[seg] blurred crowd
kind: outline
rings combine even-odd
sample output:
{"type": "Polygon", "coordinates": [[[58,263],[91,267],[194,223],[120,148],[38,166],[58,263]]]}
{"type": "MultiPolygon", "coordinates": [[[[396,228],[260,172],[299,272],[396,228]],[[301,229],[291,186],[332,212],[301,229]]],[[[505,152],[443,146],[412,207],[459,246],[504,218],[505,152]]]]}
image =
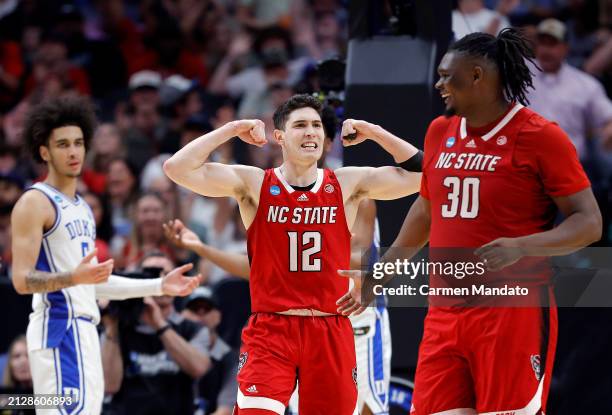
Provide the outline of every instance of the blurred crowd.
{"type": "MultiPolygon", "coordinates": [[[[194,262],[210,290],[172,308],[162,300],[158,308],[179,321],[188,318],[209,329],[205,336],[188,326],[185,337],[196,346],[203,337],[202,351],[210,354],[218,328],[225,345],[220,361],[239,345],[239,331],[248,313],[248,289],[240,288],[246,299],[231,314],[219,312],[223,288],[236,283],[223,270],[185,250],[176,247],[166,239],[161,225],[169,219],[180,219],[206,243],[227,252],[246,253],[245,230],[235,204],[228,199],[203,197],[178,187],[163,174],[162,164],[169,156],[191,140],[236,118],[261,118],[272,129],[272,110],[294,93],[312,93],[319,90],[316,66],[321,60],[346,56],[347,0],[0,0],[0,278],[10,276],[10,214],[13,205],[28,185],[45,177],[45,169],[23,155],[22,119],[32,106],[48,97],[75,94],[89,96],[96,106],[100,123],[88,151],[79,189],[93,210],[97,226],[98,259],[114,258],[117,270],[136,271],[154,253],[172,263],[194,262]]],[[[612,161],[612,0],[458,0],[451,19],[456,37],[479,30],[495,34],[508,25],[524,28],[536,46],[535,90],[529,97],[535,110],[560,124],[571,137],[590,177],[605,219],[604,243],[609,245],[612,161]]],[[[224,163],[245,163],[267,168],[279,164],[280,148],[272,144],[259,149],[236,140],[221,147],[211,158],[224,163]]],[[[22,363],[24,338],[18,337],[10,348],[3,385],[32,387],[22,363]]],[[[384,0],[390,16],[401,0],[384,0]]],[[[196,378],[208,371],[179,367],[196,378]]],[[[220,376],[216,390],[227,392],[231,389],[220,376]]],[[[106,334],[113,338],[113,320],[105,319],[106,334]]],[[[339,159],[339,148],[328,157],[339,159]]]]}

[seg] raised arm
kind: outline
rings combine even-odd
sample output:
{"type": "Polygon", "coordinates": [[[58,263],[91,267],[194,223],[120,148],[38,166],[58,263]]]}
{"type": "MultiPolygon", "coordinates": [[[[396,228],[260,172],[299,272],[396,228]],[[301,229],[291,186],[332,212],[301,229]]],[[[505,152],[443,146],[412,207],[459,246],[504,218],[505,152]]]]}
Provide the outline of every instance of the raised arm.
{"type": "Polygon", "coordinates": [[[202,242],[198,236],[191,230],[184,225],[178,218],[170,221],[163,225],[165,235],[173,244],[182,249],[187,249],[192,251],[199,256],[208,260],[228,272],[230,274],[248,280],[250,275],[250,264],[247,255],[236,253],[227,252],[213,247],[202,242]]]}
{"type": "Polygon", "coordinates": [[[209,156],[215,149],[235,136],[252,145],[263,146],[266,141],[263,121],[258,120],[242,120],[230,122],[219,128],[196,139],[185,146],[164,163],[163,167],[166,174],[172,181],[204,196],[219,197],[232,197],[239,199],[250,196],[257,200],[258,196],[259,185],[263,179],[263,171],[255,167],[240,165],[227,165],[208,161],[209,156]]]}
{"type": "Polygon", "coordinates": [[[13,270],[12,281],[16,291],[20,294],[51,292],[78,284],[97,284],[107,280],[113,267],[113,260],[109,260],[99,264],[92,262],[96,254],[96,249],[88,254],[75,269],[62,271],[48,271],[36,270],[36,265],[40,251],[44,229],[52,227],[56,216],[53,206],[46,196],[34,189],[25,193],[16,204],[11,215],[13,270]]]}
{"type": "MultiPolygon", "coordinates": [[[[341,184],[345,200],[354,199],[358,201],[364,198],[380,200],[391,200],[407,196],[418,191],[420,185],[421,173],[408,171],[401,167],[389,166],[375,168],[371,167],[347,167],[338,169],[336,173],[341,184]]],[[[396,163],[402,163],[418,155],[419,150],[411,144],[392,134],[379,126],[365,121],[348,119],[343,123],[342,134],[343,146],[349,146],[358,144],[369,138],[376,142],[386,151],[393,156],[396,163]]]]}

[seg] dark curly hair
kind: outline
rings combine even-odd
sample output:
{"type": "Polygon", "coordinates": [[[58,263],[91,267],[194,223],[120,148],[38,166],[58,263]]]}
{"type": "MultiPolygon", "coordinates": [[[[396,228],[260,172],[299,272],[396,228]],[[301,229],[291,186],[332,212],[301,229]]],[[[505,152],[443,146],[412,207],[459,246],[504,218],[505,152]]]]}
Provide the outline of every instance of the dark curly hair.
{"type": "Polygon", "coordinates": [[[456,51],[472,57],[481,57],[495,64],[499,71],[502,86],[505,96],[511,101],[517,101],[525,105],[529,104],[527,97],[528,89],[533,88],[532,75],[526,61],[531,62],[538,69],[531,44],[524,36],[522,32],[512,28],[505,28],[496,37],[486,33],[473,33],[465,36],[450,47],[448,51],[456,51]]]}
{"type": "Polygon", "coordinates": [[[33,158],[38,162],[43,163],[44,161],[40,155],[40,146],[48,146],[50,137],[54,129],[66,126],[78,126],[82,131],[86,150],[94,132],[96,124],[96,120],[93,107],[89,99],[81,97],[63,97],[48,100],[41,103],[32,108],[25,119],[23,134],[27,148],[33,158]]]}
{"type": "Polygon", "coordinates": [[[306,108],[313,108],[321,117],[322,111],[322,104],[318,99],[310,95],[304,94],[297,94],[299,95],[294,95],[279,107],[275,112],[273,116],[274,125],[277,130],[285,130],[285,125],[291,113],[297,109],[306,108]]]}

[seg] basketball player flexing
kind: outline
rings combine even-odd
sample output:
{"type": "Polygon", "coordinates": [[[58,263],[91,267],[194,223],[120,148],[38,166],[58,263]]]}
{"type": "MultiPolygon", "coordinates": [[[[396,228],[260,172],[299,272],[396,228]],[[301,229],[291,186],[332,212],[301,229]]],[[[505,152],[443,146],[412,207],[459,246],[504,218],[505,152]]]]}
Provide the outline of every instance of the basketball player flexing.
{"type": "MultiPolygon", "coordinates": [[[[408,258],[430,241],[430,250],[443,247],[472,248],[485,263],[492,279],[503,268],[533,260],[525,257],[567,254],[598,240],[601,234],[601,217],[587,178],[578,160],[576,151],[566,134],[555,124],[526,108],[526,89],[531,86],[531,74],[524,60],[533,60],[533,53],[520,33],[506,28],[496,37],[481,33],[470,34],[452,45],[437,68],[440,78],[436,85],[446,103],[446,116],[435,119],[429,127],[425,141],[425,155],[420,195],[411,208],[392,247],[405,247],[408,258]],[[558,226],[552,227],[558,210],[566,217],[558,226]]],[[[418,358],[412,414],[470,415],[475,414],[539,414],[545,411],[552,370],[557,333],[557,320],[549,272],[526,272],[523,283],[530,287],[529,293],[538,300],[533,307],[442,307],[430,304],[418,358]]],[[[360,292],[360,271],[342,271],[343,275],[355,277],[357,287],[339,301],[339,311],[345,313],[359,312],[369,299],[373,278],[366,274],[364,291],[360,292]]]]}
{"type": "MultiPolygon", "coordinates": [[[[255,167],[240,165],[225,165],[206,161],[215,148],[235,136],[248,143],[261,146],[266,143],[263,123],[258,120],[234,121],[189,143],[164,164],[165,171],[172,180],[198,193],[209,196],[229,196],[237,199],[247,234],[247,244],[251,267],[252,316],[244,331],[238,379],[239,385],[236,414],[283,414],[298,379],[300,387],[299,413],[308,414],[353,414],[356,409],[355,352],[351,325],[348,318],[336,314],[336,295],[348,291],[348,281],[337,278],[336,269],[342,264],[348,267],[350,256],[350,229],[355,219],[358,205],[362,199],[394,199],[413,193],[420,182],[420,175],[395,167],[345,167],[334,171],[317,169],[317,161],[322,156],[324,137],[318,100],[308,95],[296,95],[278,108],[274,115],[274,138],[282,147],[283,163],[280,167],[264,171],[255,167]]],[[[399,162],[406,161],[418,152],[413,146],[372,124],[350,120],[343,125],[343,136],[356,135],[353,141],[344,140],[345,145],[357,144],[368,138],[377,142],[399,162]]]]}
{"type": "Polygon", "coordinates": [[[199,284],[201,277],[190,278],[184,275],[192,266],[186,265],[175,269],[161,279],[137,280],[111,275],[113,260],[97,263],[94,245],[96,230],[92,212],[83,198],[76,193],[77,182],[85,157],[85,151],[95,128],[95,117],[87,100],[80,98],[64,98],[47,101],[33,108],[25,120],[24,136],[34,160],[45,163],[49,174],[44,181],[33,185],[16,203],[11,218],[13,241],[13,284],[19,294],[33,294],[33,310],[27,330],[27,340],[34,392],[38,394],[54,394],[69,397],[66,404],[51,410],[39,410],[38,413],[77,413],[98,414],[101,410],[104,388],[99,341],[96,326],[100,318],[96,298],[118,299],[154,295],[188,295],[199,284]]]}
{"type": "MultiPolygon", "coordinates": [[[[368,307],[363,313],[350,317],[354,333],[357,365],[358,407],[360,415],[384,415],[388,414],[391,352],[391,337],[388,313],[385,303],[385,299],[382,297],[377,299],[376,307],[368,307]]],[[[165,236],[179,248],[189,249],[223,269],[231,275],[240,277],[248,280],[250,273],[250,263],[247,255],[225,251],[203,243],[197,235],[183,224],[178,218],[164,225],[165,236]]],[[[372,199],[365,199],[360,202],[354,224],[351,230],[352,235],[351,242],[351,269],[362,269],[362,252],[370,252],[369,263],[377,259],[379,247],[379,232],[376,214],[376,205],[372,199]]],[[[330,149],[336,133],[337,125],[337,118],[332,110],[324,109],[322,116],[322,122],[325,136],[323,153],[317,164],[324,167],[327,154],[330,149]]],[[[296,389],[289,402],[289,415],[298,415],[298,390],[296,389]]],[[[421,166],[419,162],[415,166],[406,165],[407,170],[420,171],[421,166]]],[[[419,160],[412,157],[409,163],[419,160]]]]}

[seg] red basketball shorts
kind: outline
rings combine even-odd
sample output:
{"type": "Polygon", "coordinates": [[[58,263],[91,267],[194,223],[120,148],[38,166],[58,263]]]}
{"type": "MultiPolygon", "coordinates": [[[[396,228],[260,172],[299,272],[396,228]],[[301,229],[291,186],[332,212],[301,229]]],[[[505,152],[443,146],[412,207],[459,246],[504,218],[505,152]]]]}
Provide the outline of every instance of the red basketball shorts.
{"type": "Polygon", "coordinates": [[[297,381],[299,382],[299,413],[309,415],[351,415],[355,413],[357,404],[356,363],[353,331],[349,318],[341,316],[313,317],[290,316],[267,313],[257,313],[252,316],[242,334],[242,345],[239,364],[238,379],[239,389],[234,415],[276,414],[283,415],[297,381]]]}
{"type": "Polygon", "coordinates": [[[425,320],[425,329],[419,351],[411,415],[439,414],[452,415],[476,414],[491,415],[534,415],[545,411],[551,377],[557,338],[558,321],[555,305],[549,307],[499,308],[431,308],[425,320]]]}

